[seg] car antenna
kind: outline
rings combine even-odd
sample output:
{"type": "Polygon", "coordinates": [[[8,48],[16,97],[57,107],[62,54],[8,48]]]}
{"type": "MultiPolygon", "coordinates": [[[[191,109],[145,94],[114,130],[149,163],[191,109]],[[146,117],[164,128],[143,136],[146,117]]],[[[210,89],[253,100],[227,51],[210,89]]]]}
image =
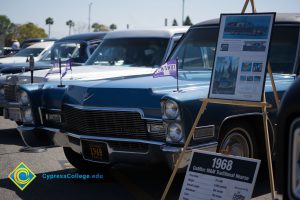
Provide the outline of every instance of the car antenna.
{"type": "Polygon", "coordinates": [[[61,66],[61,58],[58,59],[59,67],[60,81],[60,85],[59,83],[58,87],[64,87],[64,85],[62,83],[62,79],[61,66]]]}
{"type": "Polygon", "coordinates": [[[29,59],[29,68],[31,75],[31,85],[33,82],[33,78],[34,64],[34,58],[33,54],[30,54],[29,59]]]}

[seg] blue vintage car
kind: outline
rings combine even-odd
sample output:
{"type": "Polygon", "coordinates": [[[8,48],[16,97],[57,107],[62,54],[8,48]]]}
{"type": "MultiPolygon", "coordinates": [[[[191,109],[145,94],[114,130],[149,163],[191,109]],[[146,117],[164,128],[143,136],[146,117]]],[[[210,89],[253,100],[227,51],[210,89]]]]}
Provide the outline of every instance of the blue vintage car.
{"type": "Polygon", "coordinates": [[[300,155],[300,92],[300,78],[297,79],[285,94],[282,100],[280,108],[278,114],[278,135],[277,133],[278,158],[276,164],[276,191],[284,197],[282,199],[296,200],[300,200],[300,161],[299,163],[300,155]]]}
{"type": "MultiPolygon", "coordinates": [[[[119,77],[131,76],[145,74],[152,74],[166,59],[183,34],[188,30],[188,27],[167,27],[165,28],[145,30],[135,30],[115,31],[107,33],[102,44],[94,51],[93,55],[89,58],[84,66],[75,67],[71,69],[68,67],[62,67],[62,71],[67,73],[62,78],[63,84],[67,85],[71,82],[81,80],[96,80],[119,77]]],[[[4,105],[4,117],[15,121],[18,123],[23,123],[18,101],[19,97],[16,93],[16,86],[22,84],[30,82],[30,73],[8,76],[4,81],[5,82],[4,89],[1,89],[1,77],[0,80],[0,108],[3,103],[4,105]],[[1,93],[4,92],[5,101],[1,100],[1,93]]],[[[59,68],[53,69],[49,70],[40,70],[34,73],[34,83],[41,82],[43,86],[44,82],[50,82],[45,87],[49,85],[58,85],[57,81],[60,79],[59,68]]],[[[63,52],[64,48],[60,50],[58,47],[57,52],[63,52]]],[[[85,50],[78,49],[78,53],[85,50]]],[[[78,59],[83,59],[79,55],[78,59]]]]}
{"type": "MultiPolygon", "coordinates": [[[[37,85],[24,85],[20,87],[21,104],[24,111],[25,124],[18,128],[25,142],[30,146],[47,145],[56,145],[63,146],[66,157],[75,167],[83,169],[117,163],[143,163],[166,162],[172,168],[175,163],[202,103],[203,98],[207,97],[218,34],[218,19],[200,23],[191,27],[168,59],[178,59],[179,68],[178,89],[177,91],[177,80],[172,77],[153,78],[150,74],[133,77],[126,77],[96,81],[73,83],[66,88],[49,86],[44,86],[42,90],[36,90],[37,85]]],[[[226,152],[230,154],[264,159],[265,152],[261,109],[215,104],[209,104],[205,112],[193,133],[193,137],[180,168],[185,167],[192,149],[199,149],[226,152]]],[[[286,15],[277,15],[273,31],[270,53],[270,61],[279,95],[280,97],[294,80],[298,72],[299,54],[299,15],[290,14],[286,15]]],[[[267,100],[273,107],[268,109],[270,133],[272,142],[274,145],[276,107],[270,82],[267,77],[265,89],[267,100]]]]}

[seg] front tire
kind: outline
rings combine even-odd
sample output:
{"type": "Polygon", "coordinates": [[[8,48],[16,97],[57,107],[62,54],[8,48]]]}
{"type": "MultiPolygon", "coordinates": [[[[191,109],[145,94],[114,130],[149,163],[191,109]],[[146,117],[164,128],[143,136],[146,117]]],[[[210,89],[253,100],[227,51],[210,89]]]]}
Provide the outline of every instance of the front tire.
{"type": "Polygon", "coordinates": [[[258,147],[255,135],[253,130],[251,126],[247,123],[240,121],[242,122],[235,122],[225,125],[225,126],[222,130],[220,140],[218,147],[218,152],[231,155],[246,157],[254,158],[258,158],[258,147]]]}
{"type": "Polygon", "coordinates": [[[70,148],[68,147],[63,147],[63,150],[66,157],[69,162],[76,168],[81,171],[103,171],[108,169],[109,167],[109,165],[105,164],[96,163],[84,160],[81,154],[79,154],[74,151],[70,148]]]}

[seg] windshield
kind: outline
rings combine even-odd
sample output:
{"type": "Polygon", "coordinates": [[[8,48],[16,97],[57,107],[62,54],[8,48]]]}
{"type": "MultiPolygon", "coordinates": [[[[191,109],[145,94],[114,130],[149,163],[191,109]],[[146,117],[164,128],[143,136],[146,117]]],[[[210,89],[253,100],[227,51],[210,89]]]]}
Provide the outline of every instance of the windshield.
{"type": "Polygon", "coordinates": [[[19,51],[19,52],[14,55],[14,56],[23,57],[27,57],[31,55],[32,53],[34,57],[40,56],[38,55],[45,49],[43,48],[25,48],[27,49],[23,49],[19,51]]]}
{"type": "Polygon", "coordinates": [[[182,41],[177,47],[176,49],[170,57],[170,59],[178,59],[179,70],[189,71],[210,70],[212,69],[213,65],[214,58],[216,45],[218,34],[218,28],[206,28],[202,27],[200,28],[195,28],[190,30],[182,41]]]}
{"type": "Polygon", "coordinates": [[[157,67],[161,65],[165,54],[169,39],[163,38],[120,38],[118,39],[107,39],[103,41],[93,54],[86,64],[91,65],[100,65],[123,66],[130,66],[135,67],[142,66],[153,67],[157,67]]]}
{"type": "Polygon", "coordinates": [[[59,58],[61,58],[63,60],[72,59],[72,62],[79,63],[83,63],[87,60],[88,56],[86,50],[86,46],[88,46],[84,43],[77,43],[71,42],[73,43],[55,43],[53,47],[51,49],[51,53],[43,58],[43,60],[56,60],[59,58]]]}

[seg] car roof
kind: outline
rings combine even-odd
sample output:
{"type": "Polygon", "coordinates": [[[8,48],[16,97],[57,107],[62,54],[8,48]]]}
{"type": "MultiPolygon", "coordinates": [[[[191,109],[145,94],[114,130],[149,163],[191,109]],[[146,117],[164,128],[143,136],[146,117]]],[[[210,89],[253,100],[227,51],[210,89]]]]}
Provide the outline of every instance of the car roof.
{"type": "Polygon", "coordinates": [[[25,40],[21,43],[32,42],[38,42],[41,41],[39,42],[50,41],[55,41],[58,39],[52,38],[29,38],[25,40]]]}
{"type": "Polygon", "coordinates": [[[88,41],[100,39],[100,40],[104,38],[104,36],[108,33],[106,32],[93,32],[89,33],[86,33],[70,35],[62,38],[56,41],[58,42],[62,42],[71,40],[75,40],[88,41]]]}
{"type": "MultiPolygon", "coordinates": [[[[275,22],[277,24],[278,24],[285,23],[283,24],[289,23],[296,24],[300,24],[300,13],[276,13],[275,22]]],[[[218,25],[219,23],[219,18],[214,18],[216,19],[207,20],[196,24],[192,27],[199,26],[214,25],[218,25]]]]}
{"type": "Polygon", "coordinates": [[[152,37],[169,38],[176,34],[185,33],[189,28],[189,26],[184,26],[180,27],[176,26],[177,27],[168,27],[157,29],[147,29],[140,30],[136,29],[124,30],[120,30],[109,32],[105,37],[105,39],[115,38],[119,38],[142,37],[152,37]]]}
{"type": "Polygon", "coordinates": [[[45,42],[39,42],[32,45],[26,48],[46,48],[54,44],[54,41],[49,41],[45,42]]]}

